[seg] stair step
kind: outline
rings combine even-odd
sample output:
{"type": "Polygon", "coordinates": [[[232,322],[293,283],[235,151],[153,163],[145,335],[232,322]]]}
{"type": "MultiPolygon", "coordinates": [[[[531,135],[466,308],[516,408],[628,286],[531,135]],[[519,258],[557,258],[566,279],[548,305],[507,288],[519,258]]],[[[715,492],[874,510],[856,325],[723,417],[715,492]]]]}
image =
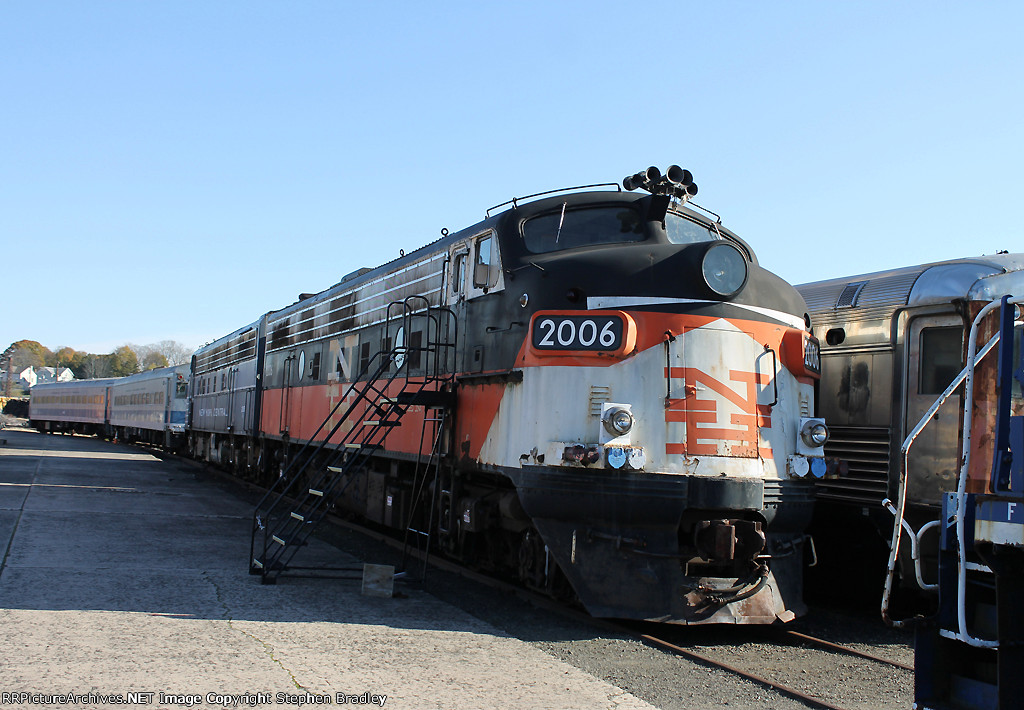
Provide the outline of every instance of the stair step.
{"type": "Polygon", "coordinates": [[[322,497],[324,496],[324,492],[316,489],[310,488],[309,490],[309,494],[315,496],[322,497]]]}
{"type": "Polygon", "coordinates": [[[296,512],[291,512],[290,514],[292,518],[296,519],[302,522],[305,522],[305,518],[303,516],[296,512]]]}
{"type": "Polygon", "coordinates": [[[428,407],[450,407],[454,405],[455,401],[454,393],[446,391],[418,391],[414,392],[401,392],[397,398],[400,404],[415,405],[422,405],[428,407]]]}
{"type": "Polygon", "coordinates": [[[254,557],[252,561],[254,566],[260,569],[263,569],[264,567],[263,563],[259,560],[255,558],[254,557]]]}
{"type": "Polygon", "coordinates": [[[274,541],[283,546],[287,546],[287,543],[282,539],[275,535],[272,535],[271,538],[274,541]]]}
{"type": "Polygon", "coordinates": [[[363,449],[368,450],[381,450],[385,447],[379,444],[363,444],[356,442],[344,444],[344,448],[351,450],[359,450],[363,449]]]}
{"type": "Polygon", "coordinates": [[[401,425],[402,422],[396,421],[369,420],[362,422],[363,426],[382,427],[396,427],[401,425]]]}

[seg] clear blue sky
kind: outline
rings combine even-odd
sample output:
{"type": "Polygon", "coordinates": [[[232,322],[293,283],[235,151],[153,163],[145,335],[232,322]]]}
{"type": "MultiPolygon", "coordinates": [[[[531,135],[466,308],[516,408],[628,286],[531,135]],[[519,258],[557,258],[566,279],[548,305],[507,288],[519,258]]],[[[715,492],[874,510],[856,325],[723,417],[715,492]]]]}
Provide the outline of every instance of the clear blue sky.
{"type": "Polygon", "coordinates": [[[196,347],[294,301],[298,293],[323,290],[359,266],[373,266],[483,218],[485,209],[517,195],[583,183],[613,181],[649,165],[679,164],[691,170],[701,189],[697,199],[754,246],[763,265],[794,283],[1004,249],[1022,251],[1020,206],[1024,200],[1024,4],[1017,2],[514,2],[10,2],[0,3],[0,242],[4,246],[0,347],[22,338],[94,352],[171,338],[196,347]]]}

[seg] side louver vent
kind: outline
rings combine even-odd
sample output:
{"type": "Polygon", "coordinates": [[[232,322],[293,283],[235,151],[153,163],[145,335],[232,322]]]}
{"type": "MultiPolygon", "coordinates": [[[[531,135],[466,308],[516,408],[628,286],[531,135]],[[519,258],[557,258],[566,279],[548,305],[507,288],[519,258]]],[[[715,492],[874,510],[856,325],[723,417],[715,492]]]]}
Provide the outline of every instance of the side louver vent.
{"type": "Polygon", "coordinates": [[[854,307],[860,294],[867,283],[866,281],[849,284],[844,288],[836,303],[835,308],[854,307]]]}

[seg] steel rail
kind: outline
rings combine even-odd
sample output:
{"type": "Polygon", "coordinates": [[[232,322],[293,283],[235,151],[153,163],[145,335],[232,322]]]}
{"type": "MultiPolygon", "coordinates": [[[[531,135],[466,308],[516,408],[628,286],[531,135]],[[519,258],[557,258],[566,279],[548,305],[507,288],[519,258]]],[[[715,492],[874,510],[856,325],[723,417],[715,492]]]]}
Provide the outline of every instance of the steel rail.
{"type": "Polygon", "coordinates": [[[839,706],[817,697],[809,695],[796,689],[739,668],[713,658],[676,645],[648,634],[639,634],[638,637],[647,643],[698,662],[725,670],[757,684],[764,686],[781,694],[804,703],[810,706],[827,710],[847,710],[843,706],[839,706]]]}
{"type": "Polygon", "coordinates": [[[857,649],[832,642],[816,637],[787,629],[780,629],[780,634],[791,636],[800,640],[820,646],[841,653],[858,657],[907,670],[912,672],[915,670],[913,666],[879,656],[874,655],[857,649]]]}

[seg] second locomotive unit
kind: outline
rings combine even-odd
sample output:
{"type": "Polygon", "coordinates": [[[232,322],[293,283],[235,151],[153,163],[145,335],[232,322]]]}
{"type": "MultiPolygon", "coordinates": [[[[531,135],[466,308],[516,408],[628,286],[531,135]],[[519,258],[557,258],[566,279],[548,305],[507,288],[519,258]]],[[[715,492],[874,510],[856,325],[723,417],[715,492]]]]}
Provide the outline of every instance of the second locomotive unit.
{"type": "Polygon", "coordinates": [[[448,555],[516,577],[533,588],[575,596],[592,615],[683,623],[769,623],[802,613],[801,584],[805,531],[812,509],[813,478],[824,475],[825,422],[814,417],[813,389],[819,374],[817,341],[808,333],[804,301],[792,286],[760,267],[751,246],[687,203],[696,189],[688,172],[673,166],[664,177],[653,167],[614,185],[541,194],[499,205],[485,220],[374,269],[359,269],[328,290],[299,300],[199,350],[194,360],[192,446],[196,455],[232,466],[243,475],[298,486],[310,509],[257,513],[252,572],[271,575],[287,566],[268,557],[274,545],[298,547],[298,532],[319,517],[314,503],[433,538],[448,555]],[[310,448],[359,462],[357,469],[325,460],[322,485],[292,466],[310,448]],[[429,427],[442,427],[441,473],[423,485],[419,465],[431,450],[429,427]],[[335,487],[330,475],[350,478],[335,487]]]}

